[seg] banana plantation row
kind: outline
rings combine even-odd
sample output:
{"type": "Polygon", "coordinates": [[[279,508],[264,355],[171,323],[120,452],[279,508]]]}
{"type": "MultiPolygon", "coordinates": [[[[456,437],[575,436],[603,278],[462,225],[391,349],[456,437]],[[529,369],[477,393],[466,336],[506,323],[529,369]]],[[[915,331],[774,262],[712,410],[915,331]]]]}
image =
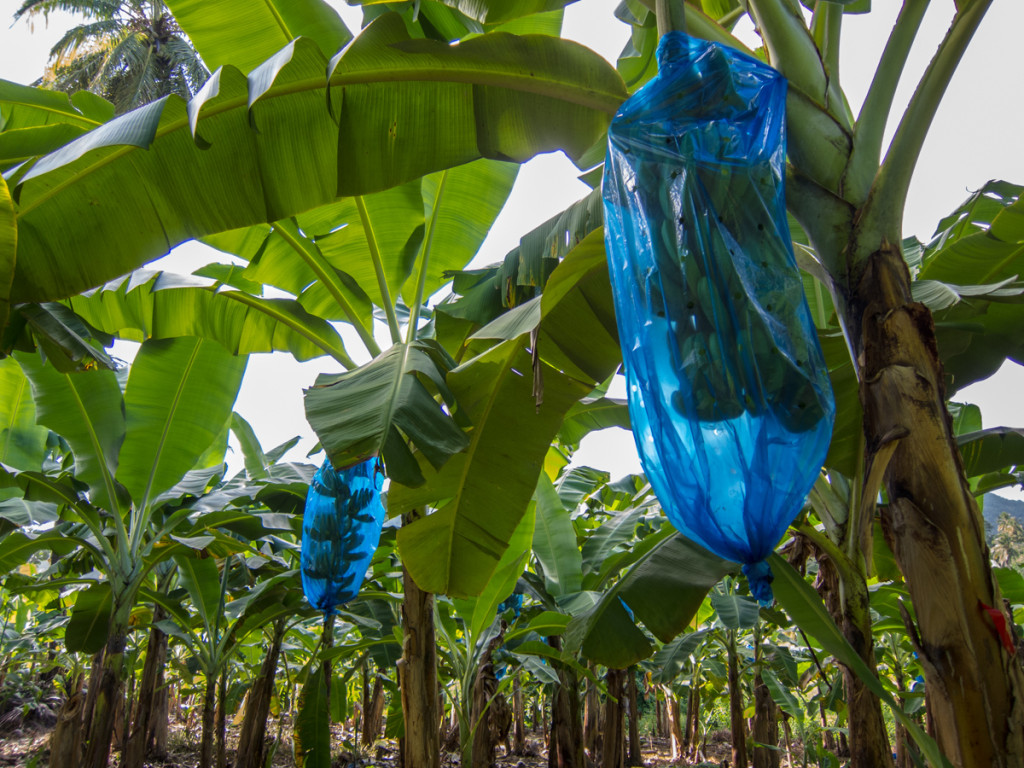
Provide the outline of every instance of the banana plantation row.
{"type": "Polygon", "coordinates": [[[0,81],[0,566],[4,575],[3,692],[25,708],[53,689],[62,699],[50,764],[104,768],[116,743],[125,764],[138,765],[171,716],[165,699],[198,713],[202,766],[223,763],[226,718],[241,713],[237,761],[256,766],[289,741],[302,765],[326,766],[340,747],[328,727],[359,714],[361,731],[398,737],[406,767],[435,768],[445,742],[473,766],[488,764],[506,696],[544,733],[550,766],[621,765],[627,754],[623,712],[652,711],[682,759],[699,757],[709,731],[729,730],[735,764],[891,765],[1024,766],[1024,667],[1016,650],[1024,587],[1017,570],[992,567],[978,503],[984,492],[1019,483],[1024,441],[1018,429],[983,428],[977,407],[955,403],[957,391],[1023,356],[1024,201],[1016,184],[990,181],[942,221],[928,244],[903,236],[901,223],[912,174],[942,97],[991,0],[961,0],[902,118],[893,112],[897,89],[928,3],[906,0],[890,32],[863,104],[855,115],[837,74],[844,17],[865,3],[711,0],[684,4],[689,33],[767,61],[788,79],[786,200],[806,297],[836,398],[836,421],[823,469],[798,517],[769,558],[776,606],[758,609],[736,567],[670,528],[644,477],[617,480],[568,462],[587,433],[630,423],[625,405],[606,395],[622,360],[605,249],[600,183],[610,117],[656,72],[657,21],[653,0],[624,0],[616,14],[633,33],[616,66],[560,34],[564,1],[430,0],[366,4],[358,35],[322,0],[169,0],[155,5],[172,13],[213,73],[188,101],[173,94],[119,115],[105,99],[0,81]],[[283,461],[291,443],[266,451],[233,407],[248,355],[274,351],[328,360],[342,372],[319,377],[305,393],[306,416],[335,468],[380,456],[386,467],[388,524],[363,591],[326,622],[302,600],[297,553],[302,510],[314,467],[283,461]],[[593,192],[524,237],[499,265],[468,269],[509,195],[521,161],[557,149],[569,155],[593,192]],[[218,249],[209,264],[188,277],[143,267],[192,238],[218,249]],[[142,343],[130,368],[105,351],[113,337],[142,343]],[[223,461],[232,432],[242,447],[245,470],[227,475],[223,461]],[[760,33],[755,51],[731,33],[744,16],[760,33]]]}
{"type": "MultiPolygon", "coordinates": [[[[101,732],[104,717],[123,766],[141,766],[145,757],[167,757],[169,723],[183,721],[198,740],[201,766],[262,766],[280,749],[304,765],[327,765],[339,751],[366,755],[383,736],[405,742],[400,680],[404,644],[413,637],[402,624],[403,580],[393,525],[388,525],[362,592],[329,622],[303,601],[297,573],[301,511],[314,466],[280,461],[292,442],[264,452],[241,416],[229,414],[228,422],[244,449],[245,470],[223,479],[224,433],[205,452],[210,468],[189,470],[155,502],[137,556],[146,573],[134,597],[111,593],[110,564],[98,556],[88,521],[57,509],[73,492],[68,441],[38,426],[18,434],[18,445],[44,452],[47,475],[31,472],[38,498],[8,500],[1,505],[7,534],[0,548],[5,566],[2,709],[26,720],[62,700],[50,748],[50,765],[77,765],[81,734],[101,732]],[[113,654],[125,684],[105,705],[98,696],[113,654]],[[119,636],[107,634],[116,606],[128,601],[128,623],[119,636]],[[226,722],[237,724],[237,748],[226,749],[226,722]],[[332,740],[327,720],[346,726],[332,740]]],[[[669,527],[642,476],[611,481],[606,473],[579,466],[561,470],[554,484],[545,476],[492,581],[478,598],[437,598],[422,630],[436,638],[440,707],[435,702],[433,723],[437,750],[460,751],[464,765],[490,766],[499,743],[504,753],[526,754],[526,726],[562,765],[634,765],[640,754],[638,719],[648,733],[670,738],[674,760],[702,760],[712,733],[729,729],[734,764],[777,765],[836,765],[836,755],[848,755],[844,677],[828,651],[779,609],[762,610],[728,574],[711,590],[680,590],[667,567],[702,555],[669,527]],[[653,649],[619,596],[641,587],[661,599],[686,602],[687,626],[676,638],[653,649]],[[619,616],[594,617],[595,606],[619,616]],[[629,658],[636,642],[649,649],[629,658]]],[[[906,590],[888,583],[873,591],[879,669],[885,685],[916,722],[922,722],[925,698],[920,670],[898,612],[906,590]]],[[[128,377],[124,403],[130,421],[137,396],[157,402],[182,381],[150,376],[149,365],[183,344],[146,343],[128,377]]],[[[8,393],[35,391],[39,403],[53,395],[35,367],[26,380],[16,362],[0,363],[8,393]]],[[[910,765],[914,748],[902,726],[889,719],[899,766],[910,765]]],[[[817,570],[809,549],[793,540],[784,552],[798,568],[817,570]]],[[[21,398],[21,424],[31,423],[33,399],[21,398]]],[[[110,378],[98,370],[73,377],[110,378]]]]}

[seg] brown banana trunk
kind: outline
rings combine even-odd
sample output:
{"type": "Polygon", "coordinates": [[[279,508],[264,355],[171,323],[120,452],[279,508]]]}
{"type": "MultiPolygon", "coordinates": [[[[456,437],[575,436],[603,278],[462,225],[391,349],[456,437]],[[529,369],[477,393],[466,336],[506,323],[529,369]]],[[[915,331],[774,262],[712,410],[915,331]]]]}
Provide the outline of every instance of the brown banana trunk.
{"type": "Polygon", "coordinates": [[[274,691],[274,684],[285,628],[285,621],[281,619],[275,623],[273,639],[269,650],[261,666],[259,674],[249,690],[234,763],[236,768],[260,768],[263,764],[265,737],[267,720],[274,691]]]}
{"type": "Polygon", "coordinates": [[[49,768],[78,768],[80,760],[82,727],[82,718],[84,703],[84,697],[79,691],[65,701],[58,713],[56,726],[50,738],[50,755],[49,768]]]}
{"type": "Polygon", "coordinates": [[[627,671],[628,713],[628,755],[626,763],[630,766],[643,766],[642,753],[642,747],[640,743],[639,731],[638,694],[636,682],[637,667],[632,666],[627,671]]]}
{"type": "MultiPolygon", "coordinates": [[[[753,736],[755,743],[753,750],[752,760],[753,768],[780,768],[779,751],[770,747],[778,747],[778,734],[777,709],[768,689],[759,672],[755,675],[754,684],[755,713],[754,717],[753,736]]],[[[879,762],[876,766],[886,764],[879,762]]]]}
{"type": "Polygon", "coordinates": [[[861,365],[860,377],[868,471],[876,461],[885,462],[884,482],[888,500],[882,519],[897,561],[905,577],[916,611],[917,623],[910,633],[925,671],[936,738],[942,751],[959,768],[999,768],[1024,765],[1024,670],[998,629],[1009,625],[998,586],[994,580],[976,502],[966,481],[945,403],[944,385],[930,312],[911,298],[909,273],[898,249],[885,243],[870,259],[845,316],[861,365]]]}
{"type": "MultiPolygon", "coordinates": [[[[583,750],[582,725],[580,710],[578,680],[575,671],[568,668],[558,669],[559,684],[553,686],[551,705],[551,715],[550,732],[548,738],[548,764],[550,768],[582,768],[586,765],[583,750]]],[[[548,638],[548,643],[558,651],[561,647],[561,637],[554,636],[548,638]]]]}
{"type": "Polygon", "coordinates": [[[743,714],[744,710],[738,670],[738,661],[735,646],[735,640],[730,633],[728,644],[728,686],[730,713],[730,726],[732,745],[732,764],[737,768],[745,768],[747,764],[746,739],[746,732],[743,714]]]}
{"type": "MultiPolygon", "coordinates": [[[[876,672],[869,598],[866,581],[860,570],[851,566],[846,569],[847,577],[840,584],[840,573],[832,559],[819,551],[816,558],[819,565],[818,576],[815,586],[822,598],[828,611],[850,644],[872,671],[876,672]]],[[[891,762],[891,749],[879,699],[870,691],[858,675],[842,664],[846,697],[850,755],[850,768],[874,768],[891,762]]],[[[859,536],[857,532],[847,530],[846,536],[859,536]]],[[[864,520],[864,526],[873,525],[873,520],[864,520]]]]}
{"type": "Polygon", "coordinates": [[[86,730],[85,756],[81,768],[107,768],[116,718],[117,703],[122,693],[122,670],[127,639],[127,624],[117,624],[112,627],[98,672],[95,666],[93,675],[90,682],[96,681],[96,691],[91,710],[91,717],[83,723],[86,730]]]}
{"type": "Polygon", "coordinates": [[[374,681],[372,692],[369,696],[369,705],[367,710],[364,714],[361,742],[364,747],[371,747],[380,736],[383,725],[385,699],[384,695],[383,680],[380,675],[376,675],[374,681]]]}
{"type": "Polygon", "coordinates": [[[155,624],[165,618],[164,609],[158,605],[153,609],[153,626],[151,626],[142,676],[137,700],[135,716],[123,755],[122,764],[123,768],[141,768],[145,755],[148,737],[154,717],[154,712],[157,706],[158,680],[166,659],[167,637],[155,624]]]}
{"type": "Polygon", "coordinates": [[[492,639],[480,657],[474,678],[471,693],[472,699],[471,704],[470,727],[472,732],[469,764],[474,768],[489,768],[495,757],[495,744],[490,723],[492,719],[492,706],[497,690],[497,682],[492,663],[493,652],[503,640],[503,632],[492,639]]]}
{"type": "Polygon", "coordinates": [[[206,684],[203,697],[202,718],[202,726],[200,748],[200,757],[199,768],[212,768],[214,751],[215,707],[218,678],[210,673],[206,679],[206,684]]]}
{"type": "Polygon", "coordinates": [[[403,566],[404,601],[402,607],[403,629],[403,655],[398,664],[398,673],[401,692],[405,734],[403,759],[405,765],[420,768],[440,768],[440,748],[438,728],[436,643],[433,619],[433,595],[420,589],[403,566]]]}
{"type": "Polygon", "coordinates": [[[624,705],[626,698],[626,690],[625,681],[626,671],[621,669],[609,669],[606,675],[607,693],[605,698],[602,758],[601,768],[624,768],[625,743],[624,724],[624,705]]]}
{"type": "Polygon", "coordinates": [[[584,739],[584,748],[586,753],[592,761],[596,762],[601,751],[601,732],[599,712],[600,708],[600,700],[598,688],[595,682],[587,680],[584,698],[584,713],[583,717],[584,739]]]}
{"type": "Polygon", "coordinates": [[[161,762],[166,761],[168,753],[168,743],[170,708],[170,694],[169,687],[164,685],[164,669],[160,668],[158,676],[156,702],[156,706],[153,716],[148,740],[147,755],[161,762]]]}
{"type": "MultiPolygon", "coordinates": [[[[671,741],[671,758],[674,763],[683,760],[685,749],[688,744],[684,737],[680,722],[680,710],[678,698],[666,688],[666,700],[671,741]]],[[[687,715],[687,725],[689,725],[689,709],[687,715]]]]}
{"type": "Polygon", "coordinates": [[[513,697],[513,743],[512,754],[520,756],[524,755],[526,751],[525,726],[525,712],[522,687],[520,675],[517,672],[514,680],[513,697]]]}
{"type": "Polygon", "coordinates": [[[219,679],[216,712],[216,731],[215,764],[216,768],[225,768],[226,764],[226,714],[227,692],[227,672],[223,671],[219,679]]]}

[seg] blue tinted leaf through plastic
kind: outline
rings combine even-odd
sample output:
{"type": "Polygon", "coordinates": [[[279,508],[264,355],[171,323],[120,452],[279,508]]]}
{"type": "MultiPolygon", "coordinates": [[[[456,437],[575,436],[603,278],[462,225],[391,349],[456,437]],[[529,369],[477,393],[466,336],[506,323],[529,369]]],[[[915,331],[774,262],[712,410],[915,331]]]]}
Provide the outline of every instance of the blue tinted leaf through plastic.
{"type": "Polygon", "coordinates": [[[771,571],[764,562],[801,508],[828,451],[835,403],[792,250],[784,199],[786,81],[779,73],[757,60],[720,45],[669,32],[658,44],[659,74],[622,106],[611,124],[604,179],[605,235],[635,438],[644,469],[671,522],[681,532],[722,557],[743,563],[753,595],[765,604],[771,603],[771,571]]]}
{"type": "Polygon", "coordinates": [[[328,459],[315,474],[308,491],[304,513],[300,562],[303,591],[310,604],[326,615],[334,614],[338,606],[354,598],[360,590],[367,570],[377,548],[385,514],[380,494],[384,478],[383,468],[378,458],[371,459],[342,470],[335,470],[328,459]]]}

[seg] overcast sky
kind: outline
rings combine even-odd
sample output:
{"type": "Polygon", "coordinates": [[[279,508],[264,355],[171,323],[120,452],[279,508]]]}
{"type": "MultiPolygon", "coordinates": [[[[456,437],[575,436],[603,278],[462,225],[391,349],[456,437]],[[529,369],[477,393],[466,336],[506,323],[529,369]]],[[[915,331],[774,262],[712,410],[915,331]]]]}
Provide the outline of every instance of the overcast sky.
{"type": "MultiPolygon", "coordinates": [[[[998,178],[1024,184],[1024,132],[1021,127],[1024,108],[1019,79],[1019,35],[1024,26],[1024,1],[996,0],[950,87],[925,146],[910,191],[903,231],[927,241],[939,220],[989,179],[998,178]]],[[[314,442],[303,415],[301,393],[322,368],[332,369],[332,364],[315,361],[301,365],[282,355],[252,357],[237,408],[252,423],[266,448],[300,433],[303,453],[314,442]]],[[[526,165],[508,203],[483,248],[483,261],[494,262],[516,245],[520,236],[589,191],[575,177],[578,172],[561,154],[537,158],[526,165]]],[[[38,77],[46,63],[48,49],[70,24],[65,14],[52,14],[48,24],[9,23],[22,0],[0,0],[0,78],[28,84],[38,77]]],[[[876,11],[868,15],[845,17],[840,77],[848,98],[856,113],[899,5],[893,0],[875,0],[876,11]]],[[[579,40],[613,61],[625,42],[629,29],[612,17],[619,0],[582,0],[566,8],[566,35],[579,40]]],[[[996,377],[961,392],[957,398],[981,404],[986,426],[1024,426],[1024,369],[1009,363],[996,377]]],[[[952,0],[931,3],[898,97],[904,104],[946,29],[953,10],[952,0]]],[[[619,474],[638,469],[629,434],[611,431],[583,447],[581,460],[619,474]]],[[[179,263],[206,263],[197,246],[179,248],[192,256],[178,259],[179,263]]],[[[334,1],[354,30],[361,12],[334,1]]],[[[749,27],[738,32],[750,43],[755,39],[749,27]]]]}

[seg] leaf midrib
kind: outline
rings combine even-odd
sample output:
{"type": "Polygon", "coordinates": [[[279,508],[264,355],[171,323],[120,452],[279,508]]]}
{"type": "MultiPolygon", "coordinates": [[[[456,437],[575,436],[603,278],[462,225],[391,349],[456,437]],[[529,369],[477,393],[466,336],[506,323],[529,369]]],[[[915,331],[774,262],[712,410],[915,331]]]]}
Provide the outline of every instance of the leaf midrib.
{"type": "Polygon", "coordinates": [[[147,510],[149,506],[154,480],[163,457],[163,452],[168,440],[171,425],[174,420],[186,386],[194,370],[203,345],[203,341],[198,341],[193,348],[188,360],[184,367],[165,419],[164,424],[157,442],[157,447],[146,484],[141,510],[147,510]]]}
{"type": "MultiPolygon", "coordinates": [[[[512,363],[519,352],[518,344],[514,341],[506,342],[509,346],[510,351],[503,359],[502,371],[496,380],[496,385],[492,387],[481,415],[476,421],[478,425],[486,424],[490,415],[494,410],[502,386],[509,376],[513,375],[512,363]]],[[[482,440],[485,429],[478,428],[473,430],[470,444],[465,451],[466,457],[459,475],[458,491],[451,502],[457,512],[462,506],[466,484],[477,448],[482,440]]],[[[450,517],[447,546],[447,551],[452,552],[454,548],[456,522],[460,516],[453,513],[450,517]]],[[[445,583],[446,591],[453,580],[453,563],[449,557],[445,583]]]]}

